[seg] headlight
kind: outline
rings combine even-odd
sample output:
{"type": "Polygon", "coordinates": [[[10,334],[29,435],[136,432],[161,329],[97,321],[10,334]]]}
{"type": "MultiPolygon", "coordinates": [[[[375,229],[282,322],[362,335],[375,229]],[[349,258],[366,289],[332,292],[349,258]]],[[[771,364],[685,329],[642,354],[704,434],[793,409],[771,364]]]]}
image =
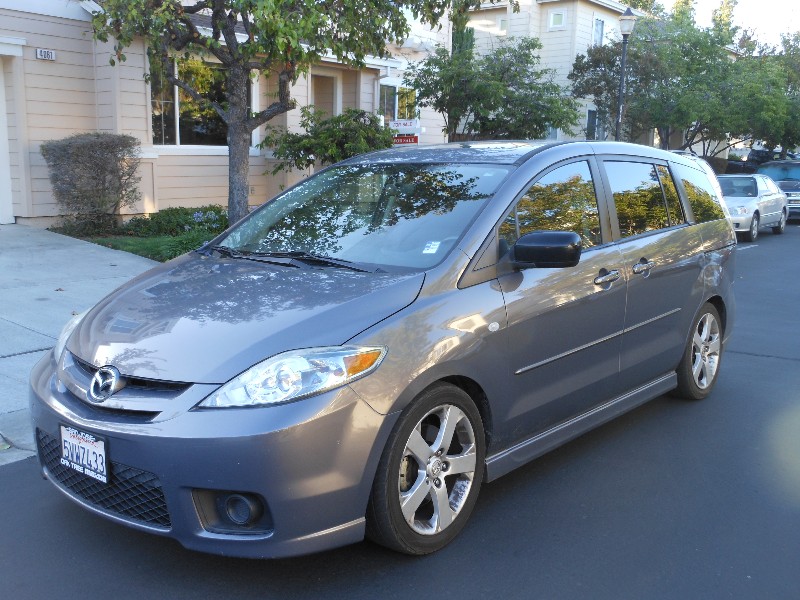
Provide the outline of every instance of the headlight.
{"type": "Polygon", "coordinates": [[[72,317],[63,328],[54,347],[54,357],[57,363],[59,362],[64,350],[69,337],[73,331],[88,312],[88,309],[72,317]]]}
{"type": "Polygon", "coordinates": [[[749,210],[747,206],[740,206],[733,208],[732,213],[732,214],[741,215],[745,215],[749,213],[749,210]]]}
{"type": "Polygon", "coordinates": [[[377,368],[386,354],[386,349],[380,347],[336,346],[291,351],[280,354],[257,364],[228,382],[197,406],[208,408],[260,406],[287,402],[304,398],[337,388],[366,375],[377,368]]]}

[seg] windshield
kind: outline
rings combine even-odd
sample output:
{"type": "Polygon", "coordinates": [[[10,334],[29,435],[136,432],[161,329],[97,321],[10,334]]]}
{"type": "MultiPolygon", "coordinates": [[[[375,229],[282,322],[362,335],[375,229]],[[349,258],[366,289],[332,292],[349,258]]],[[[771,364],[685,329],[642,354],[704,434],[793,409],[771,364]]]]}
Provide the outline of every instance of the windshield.
{"type": "Polygon", "coordinates": [[[774,165],[760,166],[757,171],[760,174],[767,175],[776,181],[783,180],[800,180],[800,164],[790,164],[786,165],[774,165]]]}
{"type": "Polygon", "coordinates": [[[305,253],[361,263],[426,269],[442,260],[505,177],[511,167],[491,165],[372,164],[334,167],[308,179],[265,205],[218,242],[218,247],[249,254],[305,253]]]}
{"type": "Polygon", "coordinates": [[[741,176],[725,176],[719,178],[719,182],[724,195],[732,197],[753,197],[758,195],[756,182],[753,177],[741,176]]]}

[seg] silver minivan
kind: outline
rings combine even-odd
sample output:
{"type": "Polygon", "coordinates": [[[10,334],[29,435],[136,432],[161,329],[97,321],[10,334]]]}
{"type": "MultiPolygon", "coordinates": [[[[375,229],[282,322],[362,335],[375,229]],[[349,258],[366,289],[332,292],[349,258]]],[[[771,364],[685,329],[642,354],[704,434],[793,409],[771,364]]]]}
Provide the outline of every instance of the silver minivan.
{"type": "Polygon", "coordinates": [[[733,293],[735,237],[708,176],[692,161],[669,152],[623,143],[476,142],[387,150],[358,157],[322,170],[269,202],[201,248],[140,275],[66,326],[55,348],[32,370],[30,401],[41,468],[57,490],[94,513],[141,530],[175,538],[187,548],[228,555],[271,558],[313,552],[369,538],[404,553],[425,554],[443,547],[464,527],[484,484],[638,405],[667,392],[697,401],[712,392],[736,311],[733,293]]]}

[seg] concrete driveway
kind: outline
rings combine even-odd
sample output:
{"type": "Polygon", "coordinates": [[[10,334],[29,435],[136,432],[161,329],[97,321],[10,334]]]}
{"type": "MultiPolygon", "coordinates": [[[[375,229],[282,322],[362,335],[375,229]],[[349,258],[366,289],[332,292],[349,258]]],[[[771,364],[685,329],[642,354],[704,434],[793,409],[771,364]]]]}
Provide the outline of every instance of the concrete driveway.
{"type": "Polygon", "coordinates": [[[35,452],[28,408],[28,375],[33,366],[46,351],[52,348],[64,324],[74,315],[92,306],[103,297],[133,277],[155,265],[154,261],[33,227],[21,225],[0,225],[0,465],[31,456],[35,452]]]}

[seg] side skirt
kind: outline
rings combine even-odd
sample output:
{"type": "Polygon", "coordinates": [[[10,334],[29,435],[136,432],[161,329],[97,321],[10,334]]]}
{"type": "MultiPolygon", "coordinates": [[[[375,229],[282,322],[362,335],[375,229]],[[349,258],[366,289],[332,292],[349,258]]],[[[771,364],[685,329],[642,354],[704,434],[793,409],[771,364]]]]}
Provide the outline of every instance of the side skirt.
{"type": "Polygon", "coordinates": [[[486,459],[486,481],[491,481],[544,454],[638,406],[677,387],[677,376],[674,371],[645,385],[572,418],[521,442],[486,459]]]}

